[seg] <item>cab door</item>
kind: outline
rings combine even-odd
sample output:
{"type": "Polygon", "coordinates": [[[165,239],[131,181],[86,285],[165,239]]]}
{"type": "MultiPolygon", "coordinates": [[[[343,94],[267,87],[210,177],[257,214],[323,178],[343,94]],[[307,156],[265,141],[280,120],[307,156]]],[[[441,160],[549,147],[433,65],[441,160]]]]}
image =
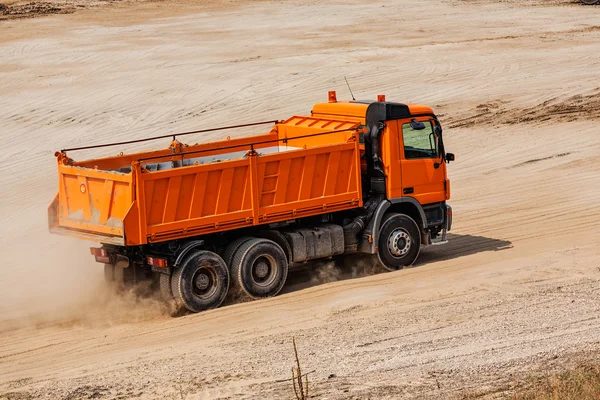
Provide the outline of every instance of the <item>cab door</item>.
{"type": "Polygon", "coordinates": [[[413,197],[422,205],[444,201],[446,197],[445,181],[446,177],[446,168],[443,158],[440,139],[436,133],[434,120],[429,117],[420,117],[398,121],[401,167],[402,189],[402,195],[413,197]]]}

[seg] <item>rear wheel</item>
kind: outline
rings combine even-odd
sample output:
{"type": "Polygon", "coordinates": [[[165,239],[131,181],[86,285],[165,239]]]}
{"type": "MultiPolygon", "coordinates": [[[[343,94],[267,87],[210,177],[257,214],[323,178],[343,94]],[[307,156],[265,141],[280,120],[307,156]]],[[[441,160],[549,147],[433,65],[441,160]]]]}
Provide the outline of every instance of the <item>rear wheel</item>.
{"type": "Polygon", "coordinates": [[[230,267],[234,256],[237,251],[241,246],[241,245],[250,240],[254,238],[245,236],[236,239],[231,242],[227,247],[222,257],[228,267],[230,267]]]}
{"type": "Polygon", "coordinates": [[[271,229],[273,230],[265,230],[257,232],[257,237],[270,240],[276,243],[283,250],[286,257],[287,262],[290,267],[293,257],[292,250],[289,243],[285,237],[281,232],[271,229]]]}
{"type": "Polygon", "coordinates": [[[118,290],[124,290],[132,287],[135,283],[135,273],[134,268],[136,268],[132,265],[124,268],[117,266],[114,267],[114,281],[115,285],[118,290]]]}
{"type": "Polygon", "coordinates": [[[171,288],[175,303],[180,307],[184,307],[192,312],[198,312],[218,307],[226,297],[229,286],[229,273],[226,265],[222,258],[213,252],[201,250],[194,252],[187,257],[180,267],[175,271],[171,277],[171,288]]]}
{"type": "Polygon", "coordinates": [[[377,256],[382,265],[387,269],[391,271],[402,269],[403,267],[412,265],[416,260],[420,252],[421,234],[416,222],[411,218],[404,214],[391,214],[385,218],[380,231],[379,236],[377,256]]]}
{"type": "Polygon", "coordinates": [[[247,241],[239,247],[234,256],[232,262],[232,279],[235,285],[240,287],[247,295],[253,298],[258,298],[269,297],[277,295],[283,287],[287,278],[288,270],[288,265],[287,258],[282,248],[277,244],[271,240],[258,238],[247,241]]]}
{"type": "Polygon", "coordinates": [[[168,311],[171,316],[177,316],[182,308],[177,305],[174,298],[171,286],[171,275],[159,273],[159,286],[161,298],[166,306],[168,311]]]}
{"type": "Polygon", "coordinates": [[[600,0],[581,0],[582,3],[588,5],[600,4],[600,0]]]}

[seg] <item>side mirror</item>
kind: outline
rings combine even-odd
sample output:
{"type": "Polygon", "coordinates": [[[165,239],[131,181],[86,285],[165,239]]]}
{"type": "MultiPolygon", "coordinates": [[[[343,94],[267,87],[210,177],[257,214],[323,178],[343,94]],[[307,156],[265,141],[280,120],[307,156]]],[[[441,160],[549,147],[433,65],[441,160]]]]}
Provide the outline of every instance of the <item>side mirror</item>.
{"type": "Polygon", "coordinates": [[[454,153],[446,153],[445,156],[445,161],[448,163],[455,160],[455,156],[454,153]]]}
{"type": "Polygon", "coordinates": [[[410,123],[411,128],[414,130],[422,130],[426,127],[424,123],[416,120],[417,119],[412,119],[410,123]]]}

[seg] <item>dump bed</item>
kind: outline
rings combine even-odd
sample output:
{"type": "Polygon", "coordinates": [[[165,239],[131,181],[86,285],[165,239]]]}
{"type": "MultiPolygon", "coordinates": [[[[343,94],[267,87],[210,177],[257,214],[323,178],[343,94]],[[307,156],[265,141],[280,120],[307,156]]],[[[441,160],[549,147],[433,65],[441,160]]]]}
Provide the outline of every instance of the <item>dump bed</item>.
{"type": "Polygon", "coordinates": [[[52,232],[121,245],[138,245],[182,238],[292,219],[362,206],[360,170],[360,154],[357,122],[297,116],[276,124],[268,134],[190,146],[184,145],[174,139],[169,149],[77,162],[67,156],[67,151],[57,152],[59,185],[58,193],[49,208],[49,227],[52,232]]]}

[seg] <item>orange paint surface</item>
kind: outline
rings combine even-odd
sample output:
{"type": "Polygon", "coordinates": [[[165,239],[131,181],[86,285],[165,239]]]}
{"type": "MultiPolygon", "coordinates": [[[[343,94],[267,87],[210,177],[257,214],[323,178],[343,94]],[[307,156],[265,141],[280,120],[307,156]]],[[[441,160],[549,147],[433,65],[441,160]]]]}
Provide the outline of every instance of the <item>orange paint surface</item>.
{"type": "Polygon", "coordinates": [[[134,154],[75,163],[64,154],[58,154],[59,194],[48,210],[51,230],[88,239],[97,236],[101,241],[124,245],[136,245],[182,238],[286,220],[362,206],[360,171],[360,150],[356,130],[358,123],[302,117],[293,117],[275,126],[270,134],[185,147],[177,145],[168,150],[134,154]],[[313,136],[334,130],[348,130],[340,133],[313,136]]]}

